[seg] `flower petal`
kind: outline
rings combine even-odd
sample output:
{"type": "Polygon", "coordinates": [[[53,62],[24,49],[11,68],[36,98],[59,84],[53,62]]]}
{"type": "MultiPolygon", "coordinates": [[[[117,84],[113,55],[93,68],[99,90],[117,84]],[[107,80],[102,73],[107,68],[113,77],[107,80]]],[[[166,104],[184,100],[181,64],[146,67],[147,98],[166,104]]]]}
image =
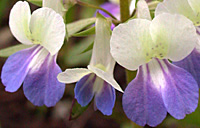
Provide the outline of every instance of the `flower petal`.
{"type": "Polygon", "coordinates": [[[31,13],[29,5],[26,1],[22,2],[23,1],[18,1],[13,7],[11,10],[9,18],[9,26],[11,30],[12,33],[17,40],[22,43],[25,44],[29,45],[33,43],[30,40],[30,33],[29,24],[31,17],[31,13]]]}
{"type": "Polygon", "coordinates": [[[180,61],[176,62],[173,62],[174,65],[175,63],[175,65],[184,69],[190,73],[192,74],[192,75],[198,83],[200,89],[200,52],[195,49],[194,49],[192,53],[184,59],[180,61]]]}
{"type": "Polygon", "coordinates": [[[199,19],[200,17],[200,13],[199,15],[200,11],[200,7],[199,9],[200,1],[198,0],[188,0],[189,5],[190,5],[197,16],[199,19]]]}
{"type": "Polygon", "coordinates": [[[103,86],[101,90],[97,93],[96,92],[95,98],[96,106],[98,109],[99,110],[105,115],[110,115],[112,114],[112,110],[114,106],[116,97],[115,92],[115,90],[111,85],[104,81],[103,84],[103,86]]]}
{"type": "Polygon", "coordinates": [[[137,3],[137,17],[143,19],[152,20],[149,9],[147,2],[144,0],[139,0],[137,3]]]}
{"type": "Polygon", "coordinates": [[[65,12],[67,11],[64,7],[62,1],[64,0],[43,0],[43,7],[47,7],[52,9],[58,13],[62,16],[64,16],[65,12]]]}
{"type": "Polygon", "coordinates": [[[32,33],[32,41],[37,44],[40,44],[45,48],[52,54],[50,55],[55,55],[60,49],[63,44],[66,32],[65,29],[65,25],[62,16],[59,15],[59,14],[52,10],[53,9],[42,7],[44,8],[37,9],[37,10],[33,12],[30,23],[30,29],[32,33]]]}
{"type": "MultiPolygon", "coordinates": [[[[123,108],[128,118],[135,122],[136,123],[142,126],[144,126],[147,124],[153,127],[157,125],[163,121],[167,114],[167,112],[163,102],[160,88],[157,89],[155,86],[156,86],[152,80],[150,75],[149,68],[149,67],[145,65],[141,67],[140,66],[137,76],[134,80],[130,82],[125,90],[123,97],[122,104],[123,104],[123,108]]],[[[158,77],[157,79],[162,79],[158,77]]]]}
{"type": "Polygon", "coordinates": [[[114,69],[115,61],[111,55],[110,50],[110,38],[111,36],[110,21],[109,21],[104,17],[101,14],[97,13],[97,17],[96,24],[95,29],[96,27],[96,32],[94,44],[92,53],[92,57],[90,63],[90,65],[94,66],[101,65],[105,67],[108,72],[112,74],[114,69]]]}
{"type": "MultiPolygon", "coordinates": [[[[194,11],[192,9],[188,2],[190,0],[164,0],[164,2],[159,3],[155,11],[155,14],[156,16],[163,13],[179,14],[181,14],[185,16],[191,20],[196,23],[196,22],[200,21],[199,20],[196,15],[194,11]]],[[[197,5],[199,4],[194,3],[197,5]]]]}
{"type": "Polygon", "coordinates": [[[18,90],[22,84],[30,68],[30,65],[35,54],[37,54],[40,48],[36,46],[30,48],[22,50],[10,56],[7,60],[2,69],[1,80],[2,78],[2,83],[6,86],[5,90],[9,92],[14,92],[18,90]]]}
{"type": "Polygon", "coordinates": [[[149,49],[152,43],[152,40],[149,31],[149,27],[151,23],[151,21],[144,19],[133,19],[135,20],[131,20],[127,23],[121,24],[117,26],[114,30],[112,34],[111,41],[111,53],[115,60],[121,65],[126,68],[130,70],[134,70],[138,69],[138,67],[146,62],[146,53],[144,53],[144,49],[149,49]],[[148,45],[148,46],[145,45],[149,44],[148,45]]]}
{"type": "Polygon", "coordinates": [[[132,14],[135,9],[136,1],[137,0],[131,0],[129,9],[130,13],[130,16],[132,14]]]}
{"type": "Polygon", "coordinates": [[[96,79],[96,78],[95,74],[89,74],[85,76],[78,82],[77,82],[74,90],[75,92],[75,98],[76,98],[78,103],[83,107],[89,104],[89,103],[92,99],[94,95],[95,92],[93,90],[94,83],[96,79]]]}
{"type": "Polygon", "coordinates": [[[113,75],[114,74],[110,74],[106,72],[105,72],[102,70],[98,68],[94,67],[90,65],[88,67],[89,70],[96,74],[96,75],[102,79],[107,82],[116,89],[121,92],[123,92],[123,91],[117,82],[114,80],[113,75]]]}
{"type": "Polygon", "coordinates": [[[38,63],[34,63],[27,75],[27,76],[24,81],[23,90],[24,88],[24,93],[28,100],[29,100],[35,105],[40,106],[45,105],[48,107],[54,106],[62,97],[64,93],[65,89],[65,85],[58,82],[56,78],[56,77],[61,71],[60,67],[56,64],[56,56],[50,56],[46,50],[44,48],[38,55],[36,59],[38,63]]]}
{"type": "Polygon", "coordinates": [[[196,30],[193,24],[190,20],[185,17],[181,15],[173,14],[169,14],[165,13],[165,14],[158,15],[158,16],[154,18],[150,27],[151,36],[155,43],[160,45],[156,46],[158,47],[162,47],[163,50],[165,50],[167,58],[171,59],[173,61],[179,61],[183,59],[191,53],[195,46],[198,41],[197,35],[196,34],[196,30]]]}
{"type": "Polygon", "coordinates": [[[171,64],[165,60],[164,62],[168,70],[168,73],[165,69],[164,74],[166,85],[165,87],[161,88],[162,90],[162,94],[163,100],[167,110],[171,115],[177,119],[182,119],[184,118],[186,114],[190,114],[190,113],[194,112],[198,105],[199,91],[198,85],[194,78],[193,78],[191,74],[184,70],[183,69],[171,64]]]}
{"type": "Polygon", "coordinates": [[[73,83],[78,81],[83,77],[86,75],[90,74],[91,72],[90,70],[82,68],[77,68],[73,69],[66,69],[65,72],[60,73],[57,77],[60,82],[70,84],[68,83],[73,83]]]}

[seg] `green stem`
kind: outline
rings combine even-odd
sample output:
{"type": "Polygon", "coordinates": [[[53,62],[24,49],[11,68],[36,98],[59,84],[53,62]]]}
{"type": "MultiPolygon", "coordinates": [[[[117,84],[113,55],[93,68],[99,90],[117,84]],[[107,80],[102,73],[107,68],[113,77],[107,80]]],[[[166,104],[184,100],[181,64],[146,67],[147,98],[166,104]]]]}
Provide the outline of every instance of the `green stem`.
{"type": "Polygon", "coordinates": [[[93,8],[101,10],[106,13],[112,18],[115,20],[117,20],[117,18],[111,14],[111,13],[104,9],[98,6],[93,5],[79,1],[80,0],[77,0],[77,4],[79,4],[79,5],[93,8]]]}
{"type": "Polygon", "coordinates": [[[130,4],[129,0],[120,0],[120,11],[121,21],[123,22],[127,21],[130,17],[129,6],[129,2],[130,4]]]}

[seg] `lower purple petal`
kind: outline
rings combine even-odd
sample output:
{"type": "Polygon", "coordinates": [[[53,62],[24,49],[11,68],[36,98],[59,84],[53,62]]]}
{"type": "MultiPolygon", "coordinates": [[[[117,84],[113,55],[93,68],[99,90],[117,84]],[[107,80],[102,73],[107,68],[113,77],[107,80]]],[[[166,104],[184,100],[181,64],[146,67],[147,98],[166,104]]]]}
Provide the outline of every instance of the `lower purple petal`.
{"type": "Polygon", "coordinates": [[[97,109],[101,111],[104,115],[110,115],[112,114],[112,110],[114,106],[115,102],[116,95],[115,94],[115,90],[111,85],[104,81],[104,83],[102,84],[104,84],[100,92],[98,92],[95,96],[95,100],[97,109]]]}
{"type": "Polygon", "coordinates": [[[193,76],[198,83],[199,89],[200,87],[200,53],[196,50],[198,49],[194,49],[193,51],[189,56],[182,60],[178,62],[173,62],[173,64],[175,64],[177,66],[182,68],[186,70],[193,75],[193,76]]]}
{"type": "Polygon", "coordinates": [[[130,82],[125,90],[122,101],[124,111],[128,118],[130,119],[134,122],[142,126],[144,126],[147,124],[154,127],[155,126],[161,123],[166,116],[167,112],[163,102],[160,89],[157,89],[151,79],[148,67],[148,65],[143,65],[145,66],[140,67],[137,76],[134,80],[130,82]]]}
{"type": "Polygon", "coordinates": [[[187,113],[188,114],[194,112],[197,107],[198,103],[199,91],[198,85],[197,83],[190,73],[189,73],[183,69],[171,64],[165,60],[165,63],[168,69],[168,74],[166,71],[165,73],[166,85],[163,89],[162,87],[162,94],[165,106],[166,106],[167,110],[171,115],[177,119],[183,119],[187,113]]]}
{"type": "Polygon", "coordinates": [[[78,103],[83,107],[89,104],[89,103],[92,99],[94,95],[93,88],[94,82],[96,78],[95,74],[91,74],[84,76],[82,79],[77,82],[74,90],[75,92],[75,98],[76,98],[78,103]]]}
{"type": "Polygon", "coordinates": [[[5,90],[9,92],[14,92],[18,90],[22,84],[29,70],[29,65],[31,62],[34,56],[38,51],[40,48],[36,46],[30,48],[22,50],[10,56],[7,60],[3,67],[1,76],[2,82],[6,87],[5,90]]]}
{"type": "Polygon", "coordinates": [[[57,76],[61,71],[60,67],[57,65],[56,60],[56,56],[53,56],[47,55],[43,62],[37,62],[42,64],[37,65],[37,68],[32,68],[27,75],[27,77],[25,78],[23,87],[25,96],[35,105],[40,106],[45,105],[49,107],[54,106],[62,97],[64,93],[65,89],[65,85],[59,82],[58,83],[57,76]]]}

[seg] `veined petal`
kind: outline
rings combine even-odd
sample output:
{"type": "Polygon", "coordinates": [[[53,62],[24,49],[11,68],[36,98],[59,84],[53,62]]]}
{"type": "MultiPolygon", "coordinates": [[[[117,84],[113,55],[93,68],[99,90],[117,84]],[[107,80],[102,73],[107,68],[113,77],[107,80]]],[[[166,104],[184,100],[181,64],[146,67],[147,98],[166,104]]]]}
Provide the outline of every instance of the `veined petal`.
{"type": "MultiPolygon", "coordinates": [[[[188,2],[190,0],[164,0],[164,2],[159,3],[155,11],[155,14],[156,16],[162,13],[180,14],[184,15],[185,16],[191,20],[195,23],[199,21],[199,19],[198,19],[196,14],[195,13],[192,9],[188,2]]],[[[194,3],[198,6],[200,4],[196,3],[194,3]]]]}
{"type": "Polygon", "coordinates": [[[90,63],[90,65],[94,66],[101,65],[107,69],[104,69],[110,73],[113,73],[113,69],[114,69],[115,62],[112,56],[111,57],[110,48],[110,43],[111,31],[110,26],[111,24],[109,20],[108,20],[100,14],[97,13],[97,17],[96,24],[95,29],[96,27],[96,32],[94,44],[92,53],[92,57],[90,63]]]}
{"type": "Polygon", "coordinates": [[[137,77],[129,84],[124,93],[123,100],[122,99],[123,104],[123,108],[126,114],[130,119],[138,124],[143,126],[147,124],[151,126],[155,126],[162,122],[166,115],[166,112],[168,112],[174,117],[178,119],[182,119],[185,115],[190,113],[194,111],[198,104],[198,86],[196,82],[192,76],[186,71],[169,63],[167,60],[162,60],[154,59],[147,64],[140,67],[137,77]]]}
{"type": "Polygon", "coordinates": [[[9,26],[12,33],[17,40],[22,43],[25,44],[29,45],[33,43],[30,40],[30,33],[29,24],[31,17],[31,13],[29,5],[26,1],[22,2],[23,1],[18,1],[13,7],[11,10],[9,18],[9,26]]]}
{"type": "Polygon", "coordinates": [[[157,48],[161,50],[158,51],[163,53],[161,54],[174,61],[179,61],[183,59],[191,53],[195,46],[198,41],[197,35],[195,34],[196,32],[196,30],[193,24],[190,20],[185,17],[181,15],[173,14],[169,14],[165,13],[165,14],[158,15],[158,16],[154,18],[150,27],[150,30],[151,36],[156,45],[157,48]]]}
{"type": "Polygon", "coordinates": [[[58,75],[57,77],[60,82],[70,84],[68,83],[73,83],[78,81],[83,77],[86,75],[90,74],[91,73],[92,73],[90,70],[82,68],[76,68],[74,69],[67,69],[63,72],[58,75]]]}
{"type": "Polygon", "coordinates": [[[75,98],[76,98],[78,103],[82,106],[84,107],[84,106],[88,105],[90,101],[91,101],[93,97],[95,92],[93,90],[94,83],[96,79],[96,78],[95,74],[89,74],[87,75],[82,78],[81,79],[79,82],[77,82],[74,90],[75,94],[75,98]]]}
{"type": "Polygon", "coordinates": [[[65,34],[66,34],[64,21],[63,20],[62,16],[61,16],[50,8],[42,7],[44,8],[37,9],[37,10],[33,12],[30,23],[30,29],[32,33],[32,39],[33,43],[38,44],[40,44],[45,48],[52,54],[50,55],[55,55],[60,49],[64,42],[65,34]]]}
{"type": "Polygon", "coordinates": [[[147,2],[144,0],[139,0],[137,4],[137,17],[143,19],[152,20],[148,6],[147,2]]]}
{"type": "Polygon", "coordinates": [[[22,84],[30,68],[30,63],[31,65],[32,60],[34,57],[38,52],[41,48],[37,46],[35,46],[30,48],[22,50],[10,56],[7,60],[2,69],[1,80],[2,78],[2,83],[6,86],[5,90],[9,92],[14,92],[18,90],[22,84]]]}
{"type": "MultiPolygon", "coordinates": [[[[144,65],[139,68],[139,69],[138,73],[135,79],[129,83],[126,89],[125,90],[122,101],[123,107],[124,110],[128,118],[132,120],[134,122],[142,126],[144,126],[147,124],[150,126],[154,127],[161,123],[163,121],[167,114],[167,112],[163,102],[161,92],[161,88],[159,87],[157,88],[152,78],[151,78],[149,69],[148,65],[144,65]]],[[[157,76],[156,80],[161,80],[163,79],[158,77],[160,76],[157,76]]]]}
{"type": "Polygon", "coordinates": [[[184,69],[190,73],[192,74],[192,75],[198,83],[200,89],[200,52],[196,49],[194,49],[192,53],[184,59],[180,61],[176,62],[173,62],[174,65],[175,63],[175,65],[184,69]]]}
{"type": "Polygon", "coordinates": [[[43,7],[47,7],[52,9],[58,13],[62,16],[64,16],[65,12],[67,11],[64,7],[62,1],[64,0],[43,0],[43,7]]]}
{"type": "Polygon", "coordinates": [[[151,21],[144,19],[133,19],[135,20],[131,20],[127,23],[121,24],[115,28],[112,34],[111,41],[111,53],[115,60],[121,65],[126,68],[130,70],[134,70],[138,69],[138,67],[146,62],[148,58],[149,53],[148,52],[150,48],[151,50],[152,42],[153,44],[150,34],[149,29],[151,22],[151,21]]]}
{"type": "MultiPolygon", "coordinates": [[[[112,113],[113,108],[115,103],[116,96],[115,94],[115,90],[111,85],[104,81],[103,82],[103,86],[100,91],[96,93],[95,98],[96,106],[98,109],[99,110],[105,115],[111,115],[112,113]]],[[[98,84],[97,86],[99,86],[98,84]]]]}
{"type": "Polygon", "coordinates": [[[35,57],[35,63],[32,63],[31,69],[30,70],[27,75],[27,76],[24,81],[23,87],[25,96],[26,96],[28,100],[29,100],[35,105],[40,106],[45,105],[49,107],[54,106],[62,97],[64,93],[65,89],[65,85],[58,82],[56,78],[56,77],[61,71],[60,67],[57,65],[56,60],[56,55],[54,56],[50,56],[48,51],[46,49],[42,49],[35,57]]]}
{"type": "Polygon", "coordinates": [[[171,115],[177,119],[182,119],[184,118],[186,114],[190,114],[190,113],[194,112],[198,105],[199,91],[198,85],[197,83],[190,73],[189,73],[183,69],[171,64],[166,60],[164,60],[165,65],[167,68],[168,69],[163,71],[165,79],[166,86],[161,88],[162,90],[162,94],[163,100],[167,110],[171,115]]]}
{"type": "Polygon", "coordinates": [[[88,67],[89,70],[96,74],[96,75],[102,79],[107,82],[116,89],[121,92],[123,92],[123,91],[117,82],[114,80],[113,75],[114,74],[110,74],[106,72],[105,72],[102,70],[98,68],[94,67],[90,65],[88,67]]]}

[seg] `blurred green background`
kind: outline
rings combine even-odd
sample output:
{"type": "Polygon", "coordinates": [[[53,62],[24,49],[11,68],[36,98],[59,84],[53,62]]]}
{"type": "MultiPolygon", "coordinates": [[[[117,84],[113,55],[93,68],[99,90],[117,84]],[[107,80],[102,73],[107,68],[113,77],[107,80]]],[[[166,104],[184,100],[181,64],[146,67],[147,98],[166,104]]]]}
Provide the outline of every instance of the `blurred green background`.
{"type": "MultiPolygon", "coordinates": [[[[112,116],[106,116],[102,115],[99,111],[94,111],[92,102],[89,106],[83,113],[82,115],[77,118],[73,120],[69,121],[70,111],[74,97],[74,84],[66,85],[66,89],[65,94],[61,101],[57,103],[55,107],[50,108],[44,107],[36,107],[26,99],[21,88],[15,93],[8,93],[4,91],[4,86],[0,82],[0,128],[141,128],[129,120],[124,113],[121,104],[122,94],[117,91],[117,97],[115,107],[112,116]]],[[[78,38],[72,37],[66,42],[59,53],[58,62],[62,69],[77,67],[86,67],[90,61],[91,51],[81,54],[81,50],[82,51],[93,42],[95,36],[88,36],[90,37],[78,38]]],[[[12,36],[8,26],[9,14],[10,10],[17,0],[0,0],[0,49],[15,45],[20,43],[12,36]]],[[[187,115],[185,119],[181,120],[177,120],[169,115],[167,117],[157,128],[200,128],[200,105],[197,110],[193,114],[187,115]]],[[[96,10],[94,9],[83,7],[76,5],[68,11],[67,16],[66,23],[70,23],[79,19],[93,17],[96,10]]],[[[125,73],[124,69],[120,66],[116,64],[115,73],[115,78],[124,90],[126,86],[125,73]]],[[[82,0],[83,2],[87,2],[95,5],[99,5],[105,2],[105,0],[82,0]]],[[[7,58],[0,58],[0,71],[5,62],[7,58]]],[[[37,6],[31,4],[31,9],[34,10],[38,8],[37,6]]],[[[149,126],[144,126],[147,128],[149,126]]]]}

